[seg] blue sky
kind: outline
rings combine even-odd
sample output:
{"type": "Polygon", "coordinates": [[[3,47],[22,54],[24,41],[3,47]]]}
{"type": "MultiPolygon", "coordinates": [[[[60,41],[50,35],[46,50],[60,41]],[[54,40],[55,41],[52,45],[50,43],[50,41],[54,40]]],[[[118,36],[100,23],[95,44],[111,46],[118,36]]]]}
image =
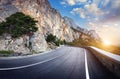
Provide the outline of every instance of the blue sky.
{"type": "MultiPolygon", "coordinates": [[[[97,30],[95,31],[101,36],[99,37],[104,38],[104,40],[108,40],[109,38],[109,40],[114,42],[114,41],[120,41],[120,0],[49,0],[50,3],[52,7],[58,10],[62,16],[67,16],[71,18],[81,27],[88,29],[88,28],[91,29],[97,30]],[[109,31],[109,35],[108,33],[109,31]]],[[[116,42],[117,43],[119,42],[116,42]]]]}
{"type": "Polygon", "coordinates": [[[81,27],[85,26],[85,24],[83,24],[87,21],[84,19],[82,19],[76,15],[71,14],[70,12],[71,12],[73,8],[82,7],[84,6],[78,5],[70,6],[66,4],[64,4],[66,5],[62,4],[62,0],[49,0],[50,3],[52,7],[53,7],[59,11],[62,16],[67,16],[73,19],[76,23],[76,24],[81,25],[81,27]]]}

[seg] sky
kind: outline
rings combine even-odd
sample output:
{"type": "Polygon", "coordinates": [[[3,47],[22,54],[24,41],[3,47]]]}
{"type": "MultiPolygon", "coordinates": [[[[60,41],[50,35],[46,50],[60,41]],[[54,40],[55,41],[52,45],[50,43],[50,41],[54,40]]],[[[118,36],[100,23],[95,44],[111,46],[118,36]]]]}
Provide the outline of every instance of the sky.
{"type": "Polygon", "coordinates": [[[79,25],[80,27],[88,29],[96,30],[96,31],[103,40],[107,40],[111,42],[112,44],[116,45],[120,45],[120,0],[48,0],[53,8],[57,9],[63,17],[66,16],[67,16],[71,18],[75,21],[75,23],[79,25]]]}

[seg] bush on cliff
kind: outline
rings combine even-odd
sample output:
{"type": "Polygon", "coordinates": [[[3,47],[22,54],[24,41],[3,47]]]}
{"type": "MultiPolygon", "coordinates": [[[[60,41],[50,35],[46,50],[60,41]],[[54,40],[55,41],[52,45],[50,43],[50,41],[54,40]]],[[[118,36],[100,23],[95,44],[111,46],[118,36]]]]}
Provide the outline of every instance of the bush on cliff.
{"type": "Polygon", "coordinates": [[[32,18],[31,17],[20,12],[18,12],[14,14],[8,17],[7,16],[5,23],[4,21],[0,23],[0,35],[4,34],[5,33],[11,34],[12,37],[15,38],[19,37],[25,34],[33,34],[34,31],[35,33],[38,29],[36,26],[35,28],[37,21],[32,18]]]}
{"type": "Polygon", "coordinates": [[[55,36],[51,34],[48,34],[46,37],[46,41],[52,43],[53,43],[57,46],[61,45],[66,44],[66,41],[64,39],[63,41],[59,39],[55,36]]]}
{"type": "Polygon", "coordinates": [[[12,54],[14,51],[10,50],[0,50],[0,55],[8,56],[12,54]]]}

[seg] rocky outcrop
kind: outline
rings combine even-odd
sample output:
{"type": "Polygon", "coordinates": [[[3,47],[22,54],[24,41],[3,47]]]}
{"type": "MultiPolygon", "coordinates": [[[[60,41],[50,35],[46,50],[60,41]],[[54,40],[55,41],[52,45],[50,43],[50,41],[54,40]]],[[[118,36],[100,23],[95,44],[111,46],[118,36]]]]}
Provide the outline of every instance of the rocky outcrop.
{"type": "Polygon", "coordinates": [[[15,52],[19,52],[28,53],[32,51],[33,52],[38,52],[45,51],[47,48],[47,44],[45,40],[45,35],[48,33],[50,33],[56,36],[62,40],[64,40],[64,39],[69,42],[72,42],[70,41],[74,40],[75,34],[74,37],[72,32],[73,32],[69,26],[64,23],[64,19],[61,16],[58,11],[51,7],[48,1],[46,0],[25,0],[27,1],[21,0],[0,0],[0,21],[5,21],[5,18],[17,12],[22,12],[27,15],[29,15],[34,18],[38,21],[37,26],[39,29],[34,35],[30,37],[28,36],[24,36],[20,38],[15,39],[11,39],[11,38],[8,40],[2,36],[2,39],[0,39],[0,46],[3,46],[0,49],[1,50],[14,50],[15,52]]]}
{"type": "Polygon", "coordinates": [[[21,52],[28,53],[32,51],[33,52],[39,52],[44,51],[46,50],[48,46],[45,40],[45,38],[46,34],[50,33],[56,36],[60,39],[63,40],[67,40],[65,41],[70,42],[74,40],[75,39],[79,38],[79,37],[81,33],[79,32],[77,32],[71,29],[72,26],[74,26],[74,23],[70,24],[70,23],[66,21],[67,19],[61,17],[61,16],[57,10],[51,7],[48,1],[49,0],[0,0],[0,21],[5,21],[5,18],[17,12],[22,12],[27,15],[29,15],[37,20],[38,22],[36,28],[37,26],[39,30],[31,36],[25,36],[15,39],[8,39],[13,42],[11,43],[6,43],[6,41],[9,42],[9,41],[2,37],[2,39],[0,39],[0,46],[4,46],[0,48],[0,50],[5,50],[9,49],[10,50],[14,50],[16,52],[21,52]],[[20,45],[19,43],[20,41],[20,45]]]}
{"type": "Polygon", "coordinates": [[[3,19],[8,16],[11,14],[16,13],[14,12],[19,11],[25,13],[27,15],[29,15],[37,20],[38,20],[37,28],[38,26],[39,28],[39,32],[44,35],[47,33],[52,33],[52,34],[57,36],[58,38],[65,39],[67,40],[65,41],[72,41],[73,39],[72,35],[70,36],[69,32],[70,33],[71,32],[70,27],[69,27],[65,24],[63,19],[59,13],[58,11],[51,7],[48,1],[46,0],[33,0],[35,1],[27,0],[28,1],[20,0],[7,0],[5,1],[1,0],[1,1],[4,5],[5,6],[4,9],[4,14],[2,10],[2,15],[4,15],[0,17],[3,19]],[[72,37],[68,40],[63,36],[72,37]],[[8,6],[10,7],[5,7],[8,6]],[[11,10],[13,11],[8,11],[11,10]],[[7,13],[7,16],[6,15],[7,13]]]}
{"type": "Polygon", "coordinates": [[[25,54],[31,53],[30,52],[29,48],[26,48],[28,47],[24,44],[28,44],[27,43],[29,40],[28,36],[21,37],[14,40],[15,39],[11,39],[11,36],[7,34],[4,34],[4,35],[0,37],[0,50],[14,50],[14,52],[16,52],[21,53],[21,52],[25,54]]]}
{"type": "Polygon", "coordinates": [[[81,27],[75,23],[73,19],[66,16],[64,17],[63,17],[65,24],[66,24],[70,27],[76,28],[79,27],[81,27]]]}

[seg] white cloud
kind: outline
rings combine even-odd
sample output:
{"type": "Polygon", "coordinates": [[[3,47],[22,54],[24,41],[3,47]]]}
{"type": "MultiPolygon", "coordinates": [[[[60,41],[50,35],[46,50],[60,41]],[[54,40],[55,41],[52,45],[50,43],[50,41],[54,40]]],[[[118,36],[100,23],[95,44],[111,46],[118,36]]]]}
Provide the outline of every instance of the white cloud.
{"type": "Polygon", "coordinates": [[[113,44],[118,45],[119,44],[120,46],[120,41],[119,43],[120,39],[119,41],[120,37],[119,35],[120,33],[120,27],[116,25],[119,25],[117,23],[113,24],[115,23],[107,24],[97,24],[92,22],[88,22],[88,24],[87,24],[91,29],[96,30],[96,31],[103,40],[106,39],[110,40],[113,44]]]}
{"type": "Polygon", "coordinates": [[[88,0],[77,0],[75,1],[82,2],[86,2],[88,0]]]}
{"type": "Polygon", "coordinates": [[[111,41],[112,43],[113,44],[118,45],[119,44],[120,46],[120,41],[119,43],[120,39],[119,41],[120,37],[119,35],[120,33],[119,29],[120,31],[120,27],[114,26],[109,26],[108,24],[107,28],[104,24],[101,29],[99,26],[99,29],[96,30],[99,30],[99,34],[103,39],[107,39],[111,41]]]}
{"type": "Polygon", "coordinates": [[[61,2],[61,4],[65,3],[63,4],[67,4],[71,6],[78,4],[87,2],[87,0],[64,0],[61,2]]]}
{"type": "Polygon", "coordinates": [[[84,6],[84,7],[87,12],[87,14],[92,14],[96,16],[100,16],[103,15],[102,9],[101,11],[100,8],[99,9],[95,3],[94,3],[90,5],[89,4],[84,6]]]}
{"type": "Polygon", "coordinates": [[[120,25],[116,23],[113,25],[117,26],[120,25]]]}
{"type": "Polygon", "coordinates": [[[66,3],[62,1],[61,3],[62,5],[66,4],[66,3]]]}
{"type": "Polygon", "coordinates": [[[110,2],[112,0],[95,0],[94,3],[96,3],[96,4],[106,8],[106,7],[110,2]]]}
{"type": "Polygon", "coordinates": [[[104,9],[105,13],[104,17],[103,15],[103,20],[101,21],[106,22],[115,22],[120,21],[120,0],[110,0],[109,6],[108,4],[106,7],[106,9],[104,9]]]}
{"type": "Polygon", "coordinates": [[[85,14],[83,9],[81,8],[75,8],[70,12],[73,14],[80,14],[78,15],[82,18],[85,18],[85,14]]]}
{"type": "Polygon", "coordinates": [[[75,5],[75,0],[66,0],[69,5],[75,5]]]}
{"type": "Polygon", "coordinates": [[[120,8],[120,0],[113,0],[112,3],[112,8],[120,8]]]}
{"type": "Polygon", "coordinates": [[[107,6],[110,1],[111,0],[104,0],[103,6],[107,6]]]}
{"type": "MultiPolygon", "coordinates": [[[[99,5],[105,7],[108,5],[111,0],[94,0],[93,3],[96,3],[94,4],[99,5]]],[[[113,1],[114,1],[115,0],[113,0],[113,1]]]]}
{"type": "Polygon", "coordinates": [[[98,6],[100,2],[102,6],[105,7],[109,4],[111,5],[111,8],[119,8],[120,6],[120,0],[95,0],[95,2],[98,6]]]}
{"type": "Polygon", "coordinates": [[[70,12],[73,14],[80,14],[78,15],[82,18],[85,18],[89,16],[90,17],[92,15],[96,17],[100,16],[104,14],[104,11],[103,13],[101,9],[100,11],[100,7],[99,9],[95,3],[92,4],[88,4],[83,7],[85,8],[75,8],[70,12]]]}
{"type": "Polygon", "coordinates": [[[91,22],[88,22],[88,26],[91,27],[95,27],[95,24],[91,22]]]}
{"type": "Polygon", "coordinates": [[[99,18],[96,18],[93,20],[98,21],[99,21],[99,18]]]}

